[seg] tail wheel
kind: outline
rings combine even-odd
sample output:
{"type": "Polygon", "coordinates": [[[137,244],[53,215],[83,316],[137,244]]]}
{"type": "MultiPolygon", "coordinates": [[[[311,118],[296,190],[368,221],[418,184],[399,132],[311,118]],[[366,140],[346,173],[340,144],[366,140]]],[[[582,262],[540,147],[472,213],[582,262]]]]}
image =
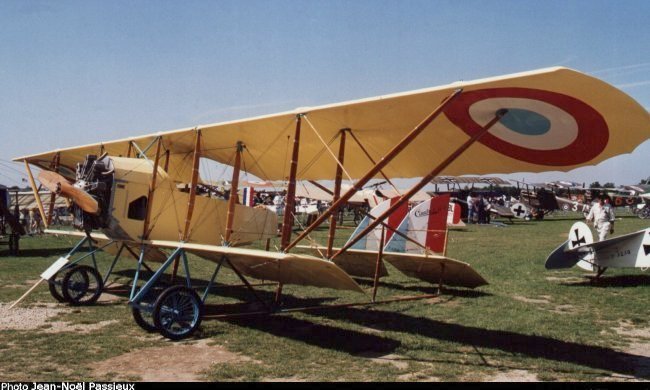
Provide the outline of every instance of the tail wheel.
{"type": "Polygon", "coordinates": [[[90,305],[96,302],[103,290],[103,283],[99,274],[94,268],[87,266],[77,266],[68,271],[63,278],[62,283],[62,294],[65,300],[74,306],[83,305],[90,305]]]}
{"type": "Polygon", "coordinates": [[[179,340],[191,336],[198,328],[202,320],[204,309],[202,301],[194,290],[184,286],[172,286],[167,289],[159,296],[154,305],[152,314],[154,323],[162,335],[167,338],[173,340],[179,340]]]}

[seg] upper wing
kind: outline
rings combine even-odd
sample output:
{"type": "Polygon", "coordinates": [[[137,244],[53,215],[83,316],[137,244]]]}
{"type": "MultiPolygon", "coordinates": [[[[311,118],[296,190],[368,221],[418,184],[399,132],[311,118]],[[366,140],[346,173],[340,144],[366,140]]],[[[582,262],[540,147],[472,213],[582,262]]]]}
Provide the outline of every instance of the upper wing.
{"type": "MultiPolygon", "coordinates": [[[[510,111],[481,140],[440,174],[450,175],[545,171],[552,170],[567,171],[583,165],[592,165],[616,155],[632,151],[636,146],[650,137],[650,116],[644,108],[623,92],[604,82],[571,69],[556,67],[378,97],[292,111],[273,115],[197,127],[202,133],[201,153],[203,157],[227,164],[231,161],[238,140],[246,145],[244,156],[247,171],[266,180],[286,180],[287,152],[293,137],[297,114],[306,114],[302,125],[298,179],[334,179],[336,165],[319,139],[329,142],[336,137],[340,129],[349,128],[377,160],[389,151],[456,89],[463,88],[462,92],[430,126],[394,160],[383,171],[388,177],[420,177],[425,175],[492,118],[497,110],[505,108],[510,111]]],[[[76,163],[82,161],[86,154],[100,154],[103,150],[114,156],[126,156],[131,140],[143,150],[160,135],[165,150],[170,151],[169,174],[175,180],[189,182],[196,127],[46,152],[18,158],[48,169],[56,153],[60,153],[61,173],[70,177],[76,163]]],[[[345,166],[352,179],[361,178],[372,165],[356,142],[348,142],[346,146],[345,166]]],[[[151,147],[146,154],[153,159],[156,147],[151,147]]]]}

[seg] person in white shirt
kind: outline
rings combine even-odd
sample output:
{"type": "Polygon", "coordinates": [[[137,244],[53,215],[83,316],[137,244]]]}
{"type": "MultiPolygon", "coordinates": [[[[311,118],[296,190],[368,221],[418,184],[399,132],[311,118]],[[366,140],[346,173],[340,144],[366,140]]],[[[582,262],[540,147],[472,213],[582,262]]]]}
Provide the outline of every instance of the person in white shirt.
{"type": "Polygon", "coordinates": [[[467,195],[467,204],[468,216],[467,221],[468,225],[473,223],[474,215],[474,199],[471,193],[467,195]]]}
{"type": "Polygon", "coordinates": [[[599,237],[599,241],[605,240],[608,234],[613,234],[614,228],[615,215],[612,207],[609,198],[598,198],[597,203],[592,206],[588,215],[586,218],[587,222],[592,221],[599,237]]]}

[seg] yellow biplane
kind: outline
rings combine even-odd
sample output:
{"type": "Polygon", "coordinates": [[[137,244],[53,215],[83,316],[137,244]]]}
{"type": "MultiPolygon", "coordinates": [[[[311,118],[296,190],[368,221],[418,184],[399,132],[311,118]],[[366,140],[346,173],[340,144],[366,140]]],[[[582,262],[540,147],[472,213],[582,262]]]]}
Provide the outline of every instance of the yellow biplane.
{"type": "MultiPolygon", "coordinates": [[[[599,80],[570,69],[557,67],[311,108],[236,121],[206,125],[30,155],[14,159],[23,162],[36,189],[30,166],[40,167],[39,181],[47,188],[74,201],[75,226],[84,232],[48,231],[52,233],[79,235],[82,241],[41,275],[57,298],[73,303],[90,303],[97,299],[117,259],[124,255],[138,259],[129,299],[135,319],[144,329],[160,331],[166,338],[179,339],[191,335],[200,324],[206,297],[222,265],[232,268],[248,287],[247,277],[278,282],[278,297],[284,283],[364,292],[343,268],[375,276],[375,284],[380,275],[382,252],[350,253],[350,246],[377,227],[436,176],[517,172],[564,171],[596,163],[631,150],[650,137],[650,118],[647,111],[623,92],[599,80]],[[373,178],[422,178],[342,248],[333,248],[336,226],[335,212],[373,178]],[[241,248],[244,244],[277,236],[277,214],[265,209],[239,205],[236,196],[242,170],[267,181],[283,180],[288,183],[278,252],[241,248]],[[296,181],[335,180],[332,205],[294,238],[292,234],[296,181]],[[229,199],[212,197],[210,188],[199,176],[199,159],[208,159],[234,167],[229,199]],[[217,263],[214,273],[202,297],[191,286],[188,252],[217,263]],[[330,217],[329,236],[321,257],[292,253],[293,248],[330,217]],[[174,273],[181,262],[188,284],[170,286],[152,299],[151,294],[160,276],[172,267],[174,273]],[[99,248],[116,255],[103,281],[96,267],[77,265],[84,258],[92,257],[99,248]],[[149,280],[139,286],[139,274],[147,259],[162,263],[149,280]],[[85,244],[93,250],[75,261],[70,259],[85,244]],[[346,192],[341,190],[343,178],[354,183],[346,192]]],[[[458,285],[472,287],[486,283],[469,265],[441,255],[393,255],[391,263],[408,274],[430,281],[452,280],[458,285]]]]}

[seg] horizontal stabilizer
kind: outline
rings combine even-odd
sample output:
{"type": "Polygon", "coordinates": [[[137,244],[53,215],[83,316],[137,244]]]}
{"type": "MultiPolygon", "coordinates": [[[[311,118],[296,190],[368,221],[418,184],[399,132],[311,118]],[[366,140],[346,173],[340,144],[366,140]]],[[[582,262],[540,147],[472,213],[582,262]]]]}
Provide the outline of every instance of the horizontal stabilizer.
{"type": "Polygon", "coordinates": [[[547,269],[558,269],[571,268],[579,261],[581,257],[581,253],[577,252],[578,247],[573,251],[569,250],[569,239],[559,246],[550,254],[546,260],[545,267],[547,269]]]}
{"type": "Polygon", "coordinates": [[[634,239],[645,234],[648,229],[647,229],[623,235],[613,238],[602,241],[590,243],[590,244],[580,246],[568,251],[575,252],[582,252],[588,249],[589,250],[598,251],[614,245],[619,245],[625,241],[634,239]]]}

